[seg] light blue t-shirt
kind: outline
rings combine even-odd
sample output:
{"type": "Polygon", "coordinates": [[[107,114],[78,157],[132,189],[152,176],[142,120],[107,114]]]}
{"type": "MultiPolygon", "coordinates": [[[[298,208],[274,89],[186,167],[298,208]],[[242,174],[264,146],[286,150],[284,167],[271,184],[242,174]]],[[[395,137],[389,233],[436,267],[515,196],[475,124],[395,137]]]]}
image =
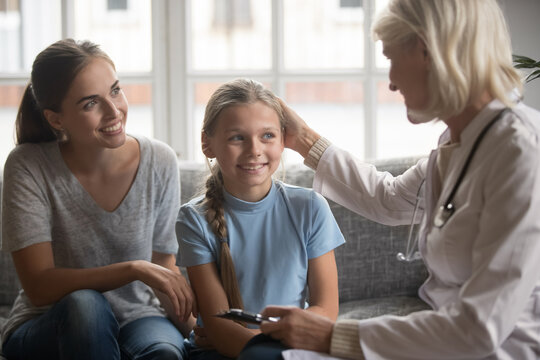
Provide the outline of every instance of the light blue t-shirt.
{"type": "MultiPolygon", "coordinates": [[[[224,207],[228,234],[227,238],[235,268],[241,294],[246,311],[259,312],[268,305],[291,305],[305,308],[307,298],[307,282],[308,260],[319,257],[344,243],[344,239],[327,202],[322,196],[309,189],[297,187],[274,181],[268,195],[258,203],[247,202],[234,197],[225,191],[225,202],[224,207]]],[[[221,245],[205,218],[201,195],[181,207],[176,226],[176,231],[179,242],[178,265],[187,267],[215,262],[219,268],[221,245]]]]}

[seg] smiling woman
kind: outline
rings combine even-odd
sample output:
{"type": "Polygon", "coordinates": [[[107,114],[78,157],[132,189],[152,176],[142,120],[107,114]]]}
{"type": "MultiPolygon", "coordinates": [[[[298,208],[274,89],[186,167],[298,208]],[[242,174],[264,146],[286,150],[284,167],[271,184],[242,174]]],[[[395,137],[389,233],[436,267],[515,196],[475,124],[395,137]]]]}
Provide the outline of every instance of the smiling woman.
{"type": "Polygon", "coordinates": [[[69,89],[58,111],[44,109],[44,115],[51,126],[57,131],[65,135],[65,139],[61,144],[62,151],[67,146],[71,149],[70,153],[80,151],[74,147],[84,147],[84,153],[91,153],[103,147],[112,149],[120,147],[127,141],[131,146],[136,145],[133,138],[126,137],[125,128],[127,118],[128,106],[127,100],[121,89],[112,63],[101,58],[97,58],[90,61],[77,75],[73,80],[69,89]]]}
{"type": "Polygon", "coordinates": [[[128,104],[120,87],[113,62],[96,44],[68,39],[53,43],[37,56],[32,69],[31,80],[24,93],[17,118],[17,146],[9,155],[4,169],[2,207],[11,210],[2,212],[2,249],[11,253],[23,290],[19,295],[2,334],[4,353],[9,359],[34,358],[120,359],[120,353],[135,357],[143,352],[150,358],[183,358],[185,353],[182,331],[186,334],[193,324],[196,307],[191,289],[175,265],[175,255],[178,247],[174,232],[174,223],[180,204],[175,152],[163,143],[140,136],[127,136],[125,132],[128,104]]]}

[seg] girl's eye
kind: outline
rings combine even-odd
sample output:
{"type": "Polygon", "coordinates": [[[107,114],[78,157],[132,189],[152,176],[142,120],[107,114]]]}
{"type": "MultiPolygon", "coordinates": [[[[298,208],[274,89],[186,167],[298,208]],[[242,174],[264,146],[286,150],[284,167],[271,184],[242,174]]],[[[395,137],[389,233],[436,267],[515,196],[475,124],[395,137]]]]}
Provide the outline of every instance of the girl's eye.
{"type": "Polygon", "coordinates": [[[92,109],[97,103],[97,100],[95,99],[91,99],[90,101],[86,103],[83,107],[83,109],[87,111],[92,109]]]}
{"type": "Polygon", "coordinates": [[[274,133],[267,132],[269,133],[265,133],[263,136],[263,139],[268,140],[272,139],[276,137],[274,133]]]}

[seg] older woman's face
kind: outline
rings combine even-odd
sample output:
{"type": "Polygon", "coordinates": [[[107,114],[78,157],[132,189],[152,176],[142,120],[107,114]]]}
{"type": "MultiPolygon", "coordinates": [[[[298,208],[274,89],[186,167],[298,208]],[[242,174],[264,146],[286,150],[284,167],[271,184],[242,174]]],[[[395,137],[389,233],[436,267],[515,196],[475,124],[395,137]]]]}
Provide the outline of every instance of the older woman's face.
{"type": "Polygon", "coordinates": [[[399,91],[403,95],[405,104],[408,110],[423,110],[427,106],[429,97],[428,86],[428,80],[429,60],[425,46],[421,40],[417,39],[414,43],[410,43],[405,45],[390,45],[383,43],[383,53],[391,62],[389,73],[390,84],[389,86],[391,91],[399,91]]]}

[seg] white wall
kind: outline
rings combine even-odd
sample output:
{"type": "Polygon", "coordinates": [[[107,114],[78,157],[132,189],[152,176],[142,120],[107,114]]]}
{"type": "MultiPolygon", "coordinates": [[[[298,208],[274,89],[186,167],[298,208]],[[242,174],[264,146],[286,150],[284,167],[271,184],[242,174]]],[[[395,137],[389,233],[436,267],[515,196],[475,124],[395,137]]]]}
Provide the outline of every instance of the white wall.
{"type": "MultiPolygon", "coordinates": [[[[514,54],[527,56],[536,60],[540,60],[540,0],[499,0],[507,20],[511,35],[513,50],[514,54]]],[[[525,103],[540,110],[540,78],[525,85],[525,103]]]]}

